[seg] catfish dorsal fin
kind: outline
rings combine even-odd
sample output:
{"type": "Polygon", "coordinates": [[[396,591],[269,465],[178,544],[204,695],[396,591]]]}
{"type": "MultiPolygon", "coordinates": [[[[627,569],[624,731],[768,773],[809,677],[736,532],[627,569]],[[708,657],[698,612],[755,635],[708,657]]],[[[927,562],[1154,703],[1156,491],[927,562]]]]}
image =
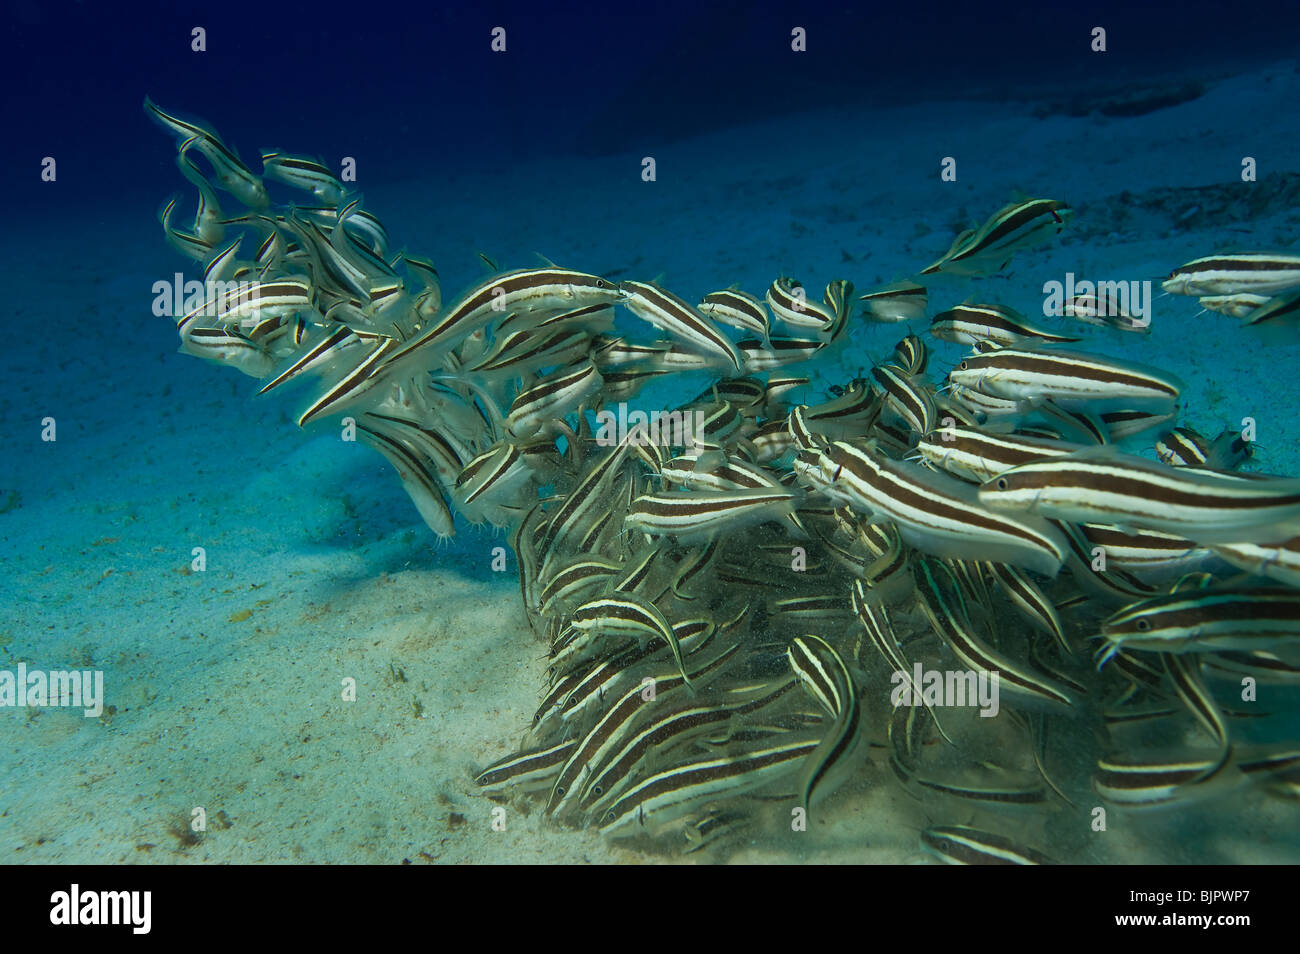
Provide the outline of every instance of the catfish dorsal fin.
{"type": "MultiPolygon", "coordinates": [[[[1125,454],[1114,444],[1106,444],[1102,445],[1092,445],[1067,455],[1070,459],[1098,462],[1105,462],[1120,463],[1124,458],[1133,459],[1133,455],[1125,454]]],[[[1145,458],[1137,458],[1146,463],[1153,463],[1145,458]]]]}

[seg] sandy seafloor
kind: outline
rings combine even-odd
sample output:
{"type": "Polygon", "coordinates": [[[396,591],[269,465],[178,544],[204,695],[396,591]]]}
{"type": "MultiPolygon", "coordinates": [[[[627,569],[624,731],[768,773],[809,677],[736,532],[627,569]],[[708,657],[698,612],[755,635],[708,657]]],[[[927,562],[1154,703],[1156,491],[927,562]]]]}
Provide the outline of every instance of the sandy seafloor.
{"type": "MultiPolygon", "coordinates": [[[[505,536],[465,527],[450,545],[436,546],[383,460],[327,427],[304,434],[291,423],[303,395],[255,400],[253,379],[178,354],[169,322],[150,315],[151,284],[186,265],[163,244],[152,209],[109,197],[75,222],[57,212],[22,224],[23,255],[1,258],[10,324],[23,342],[6,353],[0,531],[3,666],[103,668],[112,716],[94,720],[61,710],[0,710],[0,860],[16,862],[632,862],[664,859],[594,833],[547,829],[539,813],[510,808],[504,832],[490,827],[491,803],[475,794],[469,773],[517,746],[537,704],[546,662],[521,613],[513,572],[490,573],[490,552],[505,536]],[[205,807],[210,825],[196,844],[180,835],[194,805],[205,807]],[[194,546],[207,548],[207,572],[186,573],[194,546]],[[57,419],[57,443],[39,441],[40,420],[57,419]],[[358,680],[357,702],[341,701],[343,678],[358,680]]],[[[534,264],[536,252],[585,271],[655,279],[687,298],[735,283],[759,293],[783,271],[813,288],[846,276],[861,290],[920,269],[946,250],[954,230],[982,219],[1018,191],[1067,199],[1078,210],[1072,227],[1053,245],[1017,256],[1006,279],[931,282],[931,313],[974,294],[1040,314],[1043,281],[1079,277],[1157,279],[1182,262],[1221,248],[1299,248],[1300,211],[1285,203],[1241,223],[1181,229],[1160,215],[1112,216],[1118,194],[1217,185],[1238,188],[1241,157],[1257,157],[1261,187],[1300,168],[1300,72],[1289,61],[1214,83],[1201,99],[1134,118],[1036,116],[1032,103],[963,102],[871,111],[808,112],[656,149],[658,182],[641,182],[639,154],[512,165],[510,156],[465,157],[460,174],[362,185],[368,207],[384,220],[395,243],[434,257],[448,298],[483,275],[478,249],[510,268],[534,264]],[[938,180],[942,156],[958,158],[958,182],[938,180]]],[[[1299,475],[1300,343],[1259,341],[1185,297],[1158,298],[1150,337],[1087,332],[1089,348],[1156,363],[1184,377],[1189,422],[1210,433],[1249,414],[1259,421],[1257,470],[1299,475]]],[[[1108,832],[1035,845],[1077,861],[1276,863],[1300,861],[1300,820],[1296,803],[1252,793],[1130,822],[1113,813],[1108,832]]],[[[731,860],[911,862],[926,817],[883,767],[875,764],[801,835],[758,832],[731,860]]],[[[888,353],[902,329],[855,326],[853,344],[822,381],[843,382],[888,353]]],[[[216,102],[185,104],[242,146],[237,112],[216,102]]],[[[162,157],[173,147],[142,119],[138,135],[162,157]]],[[[1033,843],[1038,821],[1008,823],[1033,843]]],[[[174,175],[158,183],[158,199],[184,184],[174,175]]],[[[941,346],[935,364],[949,366],[957,346],[941,346]]]]}

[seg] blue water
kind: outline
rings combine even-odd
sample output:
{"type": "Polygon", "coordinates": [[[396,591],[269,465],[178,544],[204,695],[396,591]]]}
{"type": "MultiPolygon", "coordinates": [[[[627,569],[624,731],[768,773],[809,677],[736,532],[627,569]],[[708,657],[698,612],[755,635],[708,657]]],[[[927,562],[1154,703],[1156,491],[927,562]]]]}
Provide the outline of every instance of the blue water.
{"type": "MultiPolygon", "coordinates": [[[[143,98],[210,122],[249,161],[264,147],[358,161],[358,186],[399,247],[434,258],[448,299],[485,275],[479,252],[511,269],[549,259],[593,273],[660,281],[687,298],[736,283],[759,295],[777,274],[798,274],[811,289],[843,276],[864,289],[914,272],[1016,193],[1068,198],[1079,213],[1059,243],[1018,257],[1009,278],[935,281],[931,312],[977,294],[1035,313],[1045,282],[1073,273],[1156,281],[1177,264],[1224,247],[1299,248],[1287,176],[1300,175],[1295,104],[1300,7],[1293,4],[966,4],[783,7],[675,2],[616,12],[603,5],[445,4],[366,16],[352,6],[28,3],[6,4],[2,170],[10,223],[0,263],[8,300],[0,412],[0,556],[4,560],[0,666],[102,669],[111,713],[90,719],[50,707],[0,708],[0,858],[10,861],[642,860],[592,833],[545,830],[533,814],[497,838],[468,773],[516,748],[533,714],[546,650],[526,632],[513,576],[483,570],[503,534],[472,527],[437,545],[376,455],[342,452],[328,427],[297,431],[294,400],[254,400],[254,381],[177,353],[173,328],[150,313],[152,283],[193,268],[164,244],[154,213],[168,194],[193,192],[174,169],[175,146],[142,113],[143,98]],[[1252,205],[1239,174],[1244,155],[1258,160],[1259,182],[1280,198],[1252,205]],[[1226,210],[1177,221],[1214,186],[1229,189],[1226,210]],[[178,835],[199,806],[210,821],[197,842],[178,835]],[[957,158],[958,182],[939,181],[940,159],[957,158]],[[790,51],[792,28],[807,28],[808,52],[790,51]],[[193,546],[208,551],[209,569],[190,572],[193,546]],[[1107,53],[1088,48],[1095,26],[1106,28],[1107,53]],[[506,28],[506,53],[489,49],[496,26],[506,28]],[[357,702],[339,697],[346,678],[359,680],[357,702]],[[640,179],[644,157],[656,158],[657,181],[640,179]],[[193,27],[206,29],[206,51],[189,48],[193,27]],[[44,158],[56,160],[56,180],[39,178],[44,158]],[[40,439],[45,418],[56,421],[57,441],[40,439]]],[[[1090,349],[1161,365],[1185,378],[1188,420],[1208,433],[1252,415],[1263,430],[1253,469],[1297,475],[1295,342],[1248,337],[1189,300],[1161,299],[1150,337],[1090,334],[1090,349]]],[[[1140,821],[1103,843],[1057,820],[1028,823],[1043,849],[1078,861],[1294,862],[1300,855],[1293,802],[1251,794],[1183,820],[1140,821]]],[[[915,815],[886,768],[812,844],[763,843],[748,857],[900,862],[916,855],[915,815]]],[[[843,383],[891,352],[896,329],[855,325],[849,350],[814,369],[814,384],[843,383]]],[[[938,345],[940,374],[961,349],[938,345]]]]}

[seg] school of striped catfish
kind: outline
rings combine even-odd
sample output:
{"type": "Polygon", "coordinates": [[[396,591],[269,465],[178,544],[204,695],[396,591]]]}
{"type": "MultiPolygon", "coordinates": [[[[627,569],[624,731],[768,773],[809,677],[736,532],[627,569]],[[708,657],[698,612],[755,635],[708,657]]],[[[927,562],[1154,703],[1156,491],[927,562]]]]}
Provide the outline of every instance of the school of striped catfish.
{"type": "MultiPolygon", "coordinates": [[[[1054,830],[1094,830],[1098,806],[1127,820],[1249,790],[1267,798],[1300,798],[1300,743],[1293,720],[1300,678],[1300,479],[1245,472],[1252,441],[1233,429],[1210,438],[1178,423],[1182,385],[1174,374],[1081,350],[1070,320],[1141,333],[1146,325],[1099,295],[1073,298],[1052,328],[996,303],[966,302],[930,317],[927,288],[910,278],[856,297],[850,281],[833,281],[820,296],[782,275],[761,296],[732,286],[692,303],[649,281],[614,281],[551,264],[494,274],[447,302],[432,262],[392,248],[383,224],[319,160],[267,152],[257,176],[208,124],[178,118],[146,100],[146,112],[176,141],[178,170],[198,191],[194,218],[182,221],[178,196],[160,212],[166,240],[203,272],[204,293],[175,316],[183,352],[240,369],[270,391],[304,391],[300,423],[347,418],[361,440],[388,460],[433,535],[450,537],[458,520],[508,531],[531,635],[520,633],[521,654],[543,643],[549,664],[535,717],[516,753],[481,768],[473,781],[484,796],[533,806],[555,826],[590,827],[653,849],[690,852],[823,821],[869,787],[900,784],[926,818],[919,847],[949,863],[1033,864],[1051,862],[1024,819],[1054,817],[1054,830]],[[796,368],[849,349],[854,325],[896,324],[901,337],[890,359],[820,395],[796,368]],[[699,380],[698,396],[660,416],[626,414],[626,404],[651,382],[699,380]],[[945,375],[933,368],[924,335],[971,348],[945,375]],[[992,679],[995,713],[976,705],[974,685],[992,679]],[[618,309],[644,330],[640,336],[616,331],[618,309]],[[965,704],[942,691],[968,687],[965,704]]],[[[1300,255],[1214,254],[1175,268],[1163,287],[1256,327],[1292,328],[1300,301],[1300,255]]],[[[1058,200],[1022,198],[1001,209],[917,274],[994,275],[1020,250],[1049,240],[1068,226],[1073,210],[1058,200]]]]}

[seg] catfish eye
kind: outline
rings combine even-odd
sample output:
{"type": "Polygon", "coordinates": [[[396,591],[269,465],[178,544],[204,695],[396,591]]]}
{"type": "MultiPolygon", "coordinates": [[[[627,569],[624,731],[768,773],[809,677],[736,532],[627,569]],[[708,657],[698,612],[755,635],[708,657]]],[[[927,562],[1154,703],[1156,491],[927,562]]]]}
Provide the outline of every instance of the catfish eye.
{"type": "Polygon", "coordinates": [[[995,483],[995,487],[999,490],[1005,491],[1009,488],[1010,484],[1009,480],[1004,477],[999,477],[995,483]]]}
{"type": "Polygon", "coordinates": [[[596,280],[596,287],[601,289],[605,289],[613,287],[607,280],[598,277],[596,280]]]}
{"type": "Polygon", "coordinates": [[[1138,631],[1141,632],[1148,632],[1151,628],[1151,621],[1144,617],[1138,619],[1135,624],[1138,631]]]}
{"type": "Polygon", "coordinates": [[[959,364],[959,369],[964,371],[969,369],[969,365],[968,361],[964,360],[959,364]]]}

